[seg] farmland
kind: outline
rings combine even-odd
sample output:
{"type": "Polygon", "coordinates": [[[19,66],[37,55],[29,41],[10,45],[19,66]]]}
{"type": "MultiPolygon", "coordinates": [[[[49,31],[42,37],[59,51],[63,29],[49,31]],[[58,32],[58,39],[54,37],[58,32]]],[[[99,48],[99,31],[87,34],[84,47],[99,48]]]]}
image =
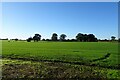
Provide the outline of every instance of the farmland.
{"type": "MultiPolygon", "coordinates": [[[[9,64],[19,67],[19,72],[21,64],[22,64],[22,66],[27,68],[26,70],[28,69],[33,70],[34,74],[33,76],[29,75],[27,76],[30,77],[35,77],[37,76],[39,78],[41,74],[43,76],[41,77],[52,78],[50,77],[57,78],[76,78],[74,77],[75,75],[79,78],[93,77],[108,78],[118,78],[119,75],[118,72],[120,69],[120,67],[118,61],[119,54],[118,53],[118,43],[116,42],[48,42],[44,41],[36,42],[16,41],[12,41],[10,42],[6,41],[2,41],[2,48],[3,66],[3,77],[7,75],[8,72],[6,70],[10,68],[9,64]],[[50,71],[48,70],[54,71],[56,71],[52,73],[51,71],[52,76],[46,73],[50,71]],[[60,76],[56,75],[62,73],[59,71],[66,72],[60,75],[62,76],[60,76]],[[41,66],[43,68],[38,68],[41,66]],[[35,75],[35,74],[39,74],[40,75],[35,75]],[[3,64],[7,64],[6,66],[3,64]],[[67,72],[68,74],[68,75],[66,74],[67,72]],[[18,64],[20,65],[15,65],[18,64]],[[67,75],[66,77],[64,76],[67,75]],[[56,68],[57,66],[57,70],[56,68]]],[[[27,72],[24,72],[25,71],[23,67],[23,71],[23,72],[27,74],[27,72]]],[[[19,74],[19,76],[17,75],[19,77],[24,77],[19,74]]],[[[16,67],[14,70],[17,69],[16,67]]]]}

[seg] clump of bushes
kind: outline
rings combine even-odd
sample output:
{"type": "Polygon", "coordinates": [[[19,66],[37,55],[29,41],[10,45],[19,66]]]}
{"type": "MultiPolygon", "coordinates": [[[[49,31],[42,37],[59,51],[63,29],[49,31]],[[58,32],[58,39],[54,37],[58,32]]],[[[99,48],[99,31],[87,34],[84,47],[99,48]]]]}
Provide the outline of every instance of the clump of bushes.
{"type": "Polygon", "coordinates": [[[27,42],[31,42],[32,39],[33,41],[33,38],[31,37],[27,39],[27,42]]]}

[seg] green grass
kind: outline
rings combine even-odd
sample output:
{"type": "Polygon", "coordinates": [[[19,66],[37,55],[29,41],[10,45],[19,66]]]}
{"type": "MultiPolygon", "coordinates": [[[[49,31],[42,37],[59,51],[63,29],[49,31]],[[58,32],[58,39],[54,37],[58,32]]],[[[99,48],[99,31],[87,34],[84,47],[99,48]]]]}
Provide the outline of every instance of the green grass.
{"type": "Polygon", "coordinates": [[[68,78],[76,79],[74,78],[81,79],[79,78],[90,80],[97,79],[101,80],[112,79],[110,78],[117,80],[117,78],[119,78],[118,72],[120,71],[116,70],[108,69],[105,68],[93,67],[81,65],[75,65],[63,63],[59,63],[45,62],[39,62],[27,61],[17,60],[3,59],[3,70],[2,68],[3,74],[2,73],[3,77],[4,78],[40,78],[47,79],[45,78],[50,79],[70,79],[68,78]]]}
{"type": "Polygon", "coordinates": [[[89,69],[92,68],[91,65],[93,65],[99,67],[106,68],[107,72],[104,71],[105,69],[100,70],[99,72],[102,74],[102,72],[107,73],[107,77],[110,77],[115,78],[119,75],[115,72],[118,71],[115,69],[120,69],[118,62],[118,58],[120,55],[118,53],[118,43],[114,42],[42,42],[44,41],[39,42],[35,42],[17,41],[10,42],[6,41],[3,41],[2,44],[2,54],[3,58],[11,58],[27,60],[40,61],[60,62],[73,64],[74,63],[84,63],[84,66],[91,66],[89,68],[89,69]],[[104,58],[109,52],[111,56],[104,58]],[[111,69],[108,69],[109,68],[111,69]],[[111,75],[113,76],[110,76],[111,75]]]}
{"type": "Polygon", "coordinates": [[[19,41],[17,42],[11,42],[3,41],[2,48],[2,56],[4,57],[21,58],[31,58],[37,60],[54,60],[70,62],[82,62],[92,64],[92,63],[97,64],[104,66],[114,66],[118,65],[118,45],[117,43],[101,42],[30,42],[32,43],[19,41]],[[107,59],[94,62],[89,62],[95,59],[97,59],[105,56],[108,52],[109,53],[111,54],[109,58],[107,59]]]}

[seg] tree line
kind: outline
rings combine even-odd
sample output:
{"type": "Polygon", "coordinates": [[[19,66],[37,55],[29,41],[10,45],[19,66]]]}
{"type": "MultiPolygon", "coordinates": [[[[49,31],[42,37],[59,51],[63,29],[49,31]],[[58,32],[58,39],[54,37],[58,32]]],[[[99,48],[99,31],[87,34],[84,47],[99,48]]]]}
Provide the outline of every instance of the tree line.
{"type": "MultiPolygon", "coordinates": [[[[115,36],[111,36],[111,40],[106,39],[100,40],[102,39],[97,39],[94,34],[86,34],[78,33],[75,37],[75,39],[66,39],[67,35],[65,34],[61,34],[58,38],[58,34],[57,33],[53,33],[51,39],[42,39],[42,41],[58,41],[71,42],[77,41],[82,42],[96,42],[100,41],[103,42],[116,41],[120,42],[120,38],[116,39],[115,40],[116,37],[115,36]]],[[[29,37],[27,40],[26,38],[27,42],[31,42],[33,40],[35,42],[41,41],[41,37],[43,37],[39,34],[35,34],[33,37],[29,37]]],[[[19,39],[15,38],[15,39],[9,39],[11,40],[12,40],[19,41],[17,40],[21,41],[23,40],[19,39]]],[[[1,39],[0,37],[0,40],[9,40],[8,38],[4,39],[1,39]]]]}
{"type": "MultiPolygon", "coordinates": [[[[86,34],[78,33],[75,38],[76,39],[66,39],[67,35],[65,34],[61,34],[59,38],[58,39],[58,34],[57,33],[53,33],[51,39],[42,39],[42,41],[67,41],[65,42],[70,41],[74,41],[87,42],[97,42],[98,41],[94,34],[86,34]]],[[[31,42],[33,40],[35,42],[36,42],[40,41],[42,36],[40,34],[36,34],[32,37],[29,37],[27,40],[27,42],[31,42]]]]}

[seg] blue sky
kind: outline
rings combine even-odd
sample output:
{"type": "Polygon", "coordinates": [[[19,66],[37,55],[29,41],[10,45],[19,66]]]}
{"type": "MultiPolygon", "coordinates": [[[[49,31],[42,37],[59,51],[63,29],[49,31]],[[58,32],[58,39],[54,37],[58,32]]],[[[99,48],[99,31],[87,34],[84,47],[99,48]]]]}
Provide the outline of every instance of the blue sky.
{"type": "Polygon", "coordinates": [[[58,35],[63,34],[63,33],[67,35],[67,38],[75,38],[76,34],[80,32],[80,33],[93,34],[99,39],[110,39],[110,38],[112,35],[117,37],[118,35],[118,3],[116,2],[72,2],[28,2],[7,2],[9,3],[3,2],[2,5],[2,33],[0,34],[0,38],[9,38],[9,39],[13,38],[26,39],[31,36],[32,38],[36,32],[42,35],[42,38],[49,39],[51,38],[52,34],[53,33],[57,33],[58,35]]]}

